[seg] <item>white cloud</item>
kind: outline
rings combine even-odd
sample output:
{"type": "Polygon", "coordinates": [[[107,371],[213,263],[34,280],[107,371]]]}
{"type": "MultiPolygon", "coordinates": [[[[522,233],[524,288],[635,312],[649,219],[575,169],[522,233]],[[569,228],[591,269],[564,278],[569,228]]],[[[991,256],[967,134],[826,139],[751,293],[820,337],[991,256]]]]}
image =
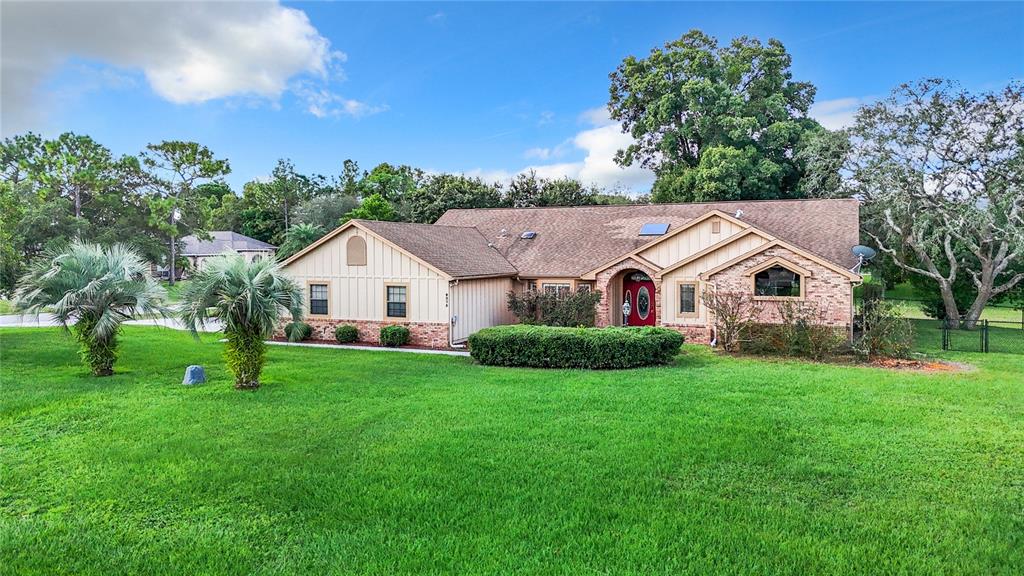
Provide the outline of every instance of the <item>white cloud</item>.
{"type": "Polygon", "coordinates": [[[361,101],[345,98],[326,89],[306,82],[297,82],[292,89],[297,97],[301,99],[306,107],[306,111],[318,118],[349,116],[358,118],[378,113],[388,109],[387,105],[371,105],[361,101]]]}
{"type": "Polygon", "coordinates": [[[548,124],[552,122],[555,116],[554,112],[548,111],[542,111],[539,116],[538,126],[542,126],[548,124]]]}
{"type": "Polygon", "coordinates": [[[633,141],[631,136],[622,132],[620,124],[610,118],[606,109],[602,107],[588,110],[580,114],[580,121],[590,126],[556,146],[551,148],[541,147],[530,148],[524,152],[524,157],[541,161],[551,160],[565,156],[575,151],[583,154],[583,160],[570,162],[540,163],[528,165],[517,171],[476,169],[465,172],[470,176],[478,176],[486,180],[506,182],[517,174],[533,171],[540,177],[553,179],[565,177],[574,178],[588,184],[595,184],[608,188],[622,188],[637,193],[647,191],[655,179],[652,172],[635,165],[624,169],[616,164],[614,158],[617,151],[630,145],[633,141]]]}
{"type": "Polygon", "coordinates": [[[810,107],[808,115],[818,121],[821,125],[830,130],[835,130],[850,127],[853,123],[857,109],[866,101],[862,98],[849,97],[817,102],[810,107]]]}
{"type": "MultiPolygon", "coordinates": [[[[7,133],[32,128],[45,119],[46,95],[39,93],[41,85],[70,58],[86,60],[129,71],[140,71],[155,94],[173,103],[188,104],[237,96],[277,101],[298,75],[317,81],[325,91],[330,80],[340,78],[339,66],[346,56],[331,47],[331,42],[319,33],[302,10],[285,7],[273,1],[247,2],[105,2],[4,2],[2,24],[2,91],[3,131],[7,133]]],[[[346,100],[341,109],[361,109],[346,100]]]]}

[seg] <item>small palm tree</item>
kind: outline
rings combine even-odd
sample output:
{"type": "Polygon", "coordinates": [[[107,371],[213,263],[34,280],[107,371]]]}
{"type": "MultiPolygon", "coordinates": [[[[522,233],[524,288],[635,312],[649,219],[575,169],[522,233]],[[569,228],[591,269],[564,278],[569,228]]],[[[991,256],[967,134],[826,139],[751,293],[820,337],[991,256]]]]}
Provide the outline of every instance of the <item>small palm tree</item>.
{"type": "Polygon", "coordinates": [[[111,376],[117,356],[118,336],[122,322],[141,314],[166,314],[165,301],[167,292],[149,275],[149,265],[134,248],[118,243],[109,248],[77,241],[64,248],[49,251],[32,263],[28,272],[19,282],[15,295],[15,306],[36,314],[45,307],[52,308],[54,314],[66,329],[73,322],[73,332],[82,347],[82,358],[96,376],[111,376]]]}
{"type": "Polygon", "coordinates": [[[213,316],[225,323],[223,330],[227,338],[225,356],[228,366],[235,376],[235,387],[239,389],[259,388],[259,377],[264,363],[265,345],[264,340],[272,334],[283,312],[288,312],[295,321],[300,320],[303,309],[303,293],[299,286],[284,274],[279,264],[268,259],[248,263],[241,255],[231,254],[209,260],[200,272],[194,275],[182,298],[181,318],[186,327],[198,338],[198,330],[213,316]]]}

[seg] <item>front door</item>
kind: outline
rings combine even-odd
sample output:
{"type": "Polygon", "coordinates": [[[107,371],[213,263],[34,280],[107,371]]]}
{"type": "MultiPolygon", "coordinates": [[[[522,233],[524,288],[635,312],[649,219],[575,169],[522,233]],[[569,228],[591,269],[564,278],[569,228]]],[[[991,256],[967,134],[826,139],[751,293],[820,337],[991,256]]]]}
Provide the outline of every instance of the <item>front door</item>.
{"type": "Polygon", "coordinates": [[[624,323],[633,326],[648,325],[652,326],[656,324],[656,317],[654,300],[655,296],[654,282],[649,276],[641,272],[633,272],[626,275],[623,280],[623,301],[630,304],[630,313],[628,318],[624,317],[624,323]]]}

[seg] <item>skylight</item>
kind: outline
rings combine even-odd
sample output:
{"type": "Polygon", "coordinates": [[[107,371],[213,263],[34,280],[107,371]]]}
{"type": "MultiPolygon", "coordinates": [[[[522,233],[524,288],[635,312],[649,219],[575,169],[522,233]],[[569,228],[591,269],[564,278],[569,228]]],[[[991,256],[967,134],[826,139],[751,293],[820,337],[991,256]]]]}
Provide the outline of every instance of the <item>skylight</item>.
{"type": "Polygon", "coordinates": [[[643,225],[639,234],[641,236],[658,236],[663,235],[668,232],[669,224],[665,223],[647,223],[643,225]]]}
{"type": "Polygon", "coordinates": [[[524,231],[521,235],[521,239],[532,239],[536,237],[537,233],[534,231],[524,231]]]}

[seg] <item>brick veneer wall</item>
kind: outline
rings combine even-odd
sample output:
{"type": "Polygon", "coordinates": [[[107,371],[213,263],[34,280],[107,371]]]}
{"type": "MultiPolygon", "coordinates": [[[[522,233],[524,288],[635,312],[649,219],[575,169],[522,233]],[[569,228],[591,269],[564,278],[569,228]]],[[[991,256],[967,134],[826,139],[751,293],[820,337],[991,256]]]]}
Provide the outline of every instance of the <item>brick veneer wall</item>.
{"type": "Polygon", "coordinates": [[[709,344],[713,336],[713,328],[709,326],[697,325],[667,324],[661,324],[661,326],[681,333],[684,337],[686,343],[697,344],[709,344]]]}
{"type": "MultiPolygon", "coordinates": [[[[711,276],[709,280],[716,290],[731,292],[751,293],[752,288],[751,277],[746,275],[747,271],[772,258],[779,257],[812,272],[812,277],[803,279],[805,294],[804,302],[815,305],[820,316],[821,324],[838,327],[848,327],[852,321],[852,287],[850,281],[844,276],[803,256],[782,247],[773,247],[740,262],[711,276]]],[[[771,301],[761,300],[761,311],[758,322],[776,323],[781,321],[777,306],[771,301]]]]}
{"type": "Polygon", "coordinates": [[[660,326],[662,317],[661,303],[661,278],[655,278],[656,271],[646,264],[632,258],[627,259],[596,274],[595,289],[601,291],[601,299],[597,306],[595,324],[599,327],[611,326],[611,316],[612,306],[618,306],[611,302],[612,294],[612,282],[616,280],[619,273],[625,270],[640,270],[652,278],[655,288],[655,293],[652,297],[655,303],[655,310],[657,322],[660,326]]]}
{"type": "MultiPolygon", "coordinates": [[[[410,331],[410,345],[441,349],[450,347],[448,325],[444,323],[438,323],[379,321],[356,320],[308,319],[303,320],[313,328],[312,338],[319,340],[335,341],[334,330],[339,325],[355,325],[359,332],[359,343],[379,344],[379,332],[382,327],[392,325],[401,325],[407,327],[410,331]]],[[[288,321],[284,319],[275,332],[275,337],[284,337],[283,327],[288,321]]]]}

